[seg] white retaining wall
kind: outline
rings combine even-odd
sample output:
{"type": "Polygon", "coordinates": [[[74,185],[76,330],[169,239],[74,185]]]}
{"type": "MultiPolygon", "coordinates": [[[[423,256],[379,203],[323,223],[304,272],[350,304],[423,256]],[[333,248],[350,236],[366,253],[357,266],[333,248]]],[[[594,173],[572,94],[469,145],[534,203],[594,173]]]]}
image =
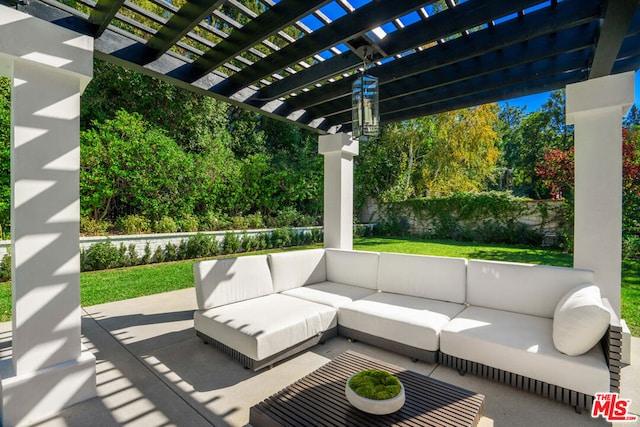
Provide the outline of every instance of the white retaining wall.
{"type": "MultiPolygon", "coordinates": [[[[152,255],[158,247],[164,247],[169,243],[178,246],[181,241],[197,234],[203,234],[215,236],[217,242],[222,242],[226,233],[231,232],[235,233],[240,238],[245,233],[250,236],[254,236],[260,233],[269,233],[275,229],[256,229],[254,230],[239,230],[191,232],[152,234],[124,235],[100,236],[92,236],[80,237],[80,250],[86,249],[96,243],[103,242],[109,239],[114,246],[118,247],[122,244],[128,248],[131,244],[135,245],[136,251],[139,256],[143,256],[145,247],[148,241],[152,255]]],[[[0,243],[0,260],[6,254],[11,246],[11,240],[2,240],[0,243]]],[[[297,230],[301,233],[315,229],[321,229],[324,227],[300,227],[291,229],[297,230]]]]}

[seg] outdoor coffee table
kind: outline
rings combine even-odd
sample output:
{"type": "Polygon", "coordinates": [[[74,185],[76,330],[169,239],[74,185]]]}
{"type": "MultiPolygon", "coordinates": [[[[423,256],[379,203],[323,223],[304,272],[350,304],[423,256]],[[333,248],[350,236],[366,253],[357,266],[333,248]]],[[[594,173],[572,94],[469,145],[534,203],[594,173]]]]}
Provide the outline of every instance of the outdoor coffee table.
{"type": "Polygon", "coordinates": [[[250,424],[254,427],[287,426],[401,426],[476,426],[484,409],[484,396],[402,368],[351,351],[347,351],[305,377],[256,405],[250,409],[250,424]],[[386,370],[397,376],[405,387],[406,402],[402,409],[390,415],[370,415],[359,410],[350,405],[345,396],[345,386],[348,377],[364,369],[381,369],[386,370]]]}

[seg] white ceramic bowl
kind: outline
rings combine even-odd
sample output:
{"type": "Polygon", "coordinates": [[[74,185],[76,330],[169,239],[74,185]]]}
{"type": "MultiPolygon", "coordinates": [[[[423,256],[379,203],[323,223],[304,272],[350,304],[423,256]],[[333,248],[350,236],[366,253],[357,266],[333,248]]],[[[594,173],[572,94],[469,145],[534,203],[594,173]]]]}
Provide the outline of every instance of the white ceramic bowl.
{"type": "Polygon", "coordinates": [[[365,398],[355,393],[349,385],[352,375],[347,381],[345,389],[345,394],[348,401],[355,407],[361,411],[376,415],[386,415],[398,411],[405,404],[405,390],[401,382],[401,392],[396,396],[392,398],[384,400],[377,400],[365,398]]]}

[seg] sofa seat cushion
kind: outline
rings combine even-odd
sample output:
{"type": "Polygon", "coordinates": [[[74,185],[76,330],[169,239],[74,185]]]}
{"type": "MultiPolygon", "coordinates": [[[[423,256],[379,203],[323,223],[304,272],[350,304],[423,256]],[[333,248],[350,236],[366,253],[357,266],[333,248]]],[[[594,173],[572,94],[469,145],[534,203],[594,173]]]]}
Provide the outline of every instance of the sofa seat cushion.
{"type": "Polygon", "coordinates": [[[376,292],[372,289],[332,282],[325,282],[292,289],[282,292],[283,294],[330,306],[335,308],[339,308],[344,305],[371,295],[376,292]]]}
{"type": "Polygon", "coordinates": [[[379,292],[340,307],[339,312],[339,322],[342,326],[382,338],[425,350],[434,351],[439,350],[439,334],[441,329],[454,317],[464,309],[464,305],[404,295],[383,292],[379,292]]]}
{"type": "Polygon", "coordinates": [[[440,341],[441,352],[453,356],[490,366],[593,396],[598,392],[609,392],[609,373],[605,360],[603,351],[598,344],[582,356],[568,356],[555,349],[552,337],[552,319],[480,307],[473,306],[467,308],[447,325],[441,332],[440,341]]]}
{"type": "Polygon", "coordinates": [[[239,302],[203,311],[197,311],[194,316],[195,329],[255,360],[261,360],[297,344],[337,325],[337,310],[332,307],[281,294],[272,294],[267,296],[239,302]]]}

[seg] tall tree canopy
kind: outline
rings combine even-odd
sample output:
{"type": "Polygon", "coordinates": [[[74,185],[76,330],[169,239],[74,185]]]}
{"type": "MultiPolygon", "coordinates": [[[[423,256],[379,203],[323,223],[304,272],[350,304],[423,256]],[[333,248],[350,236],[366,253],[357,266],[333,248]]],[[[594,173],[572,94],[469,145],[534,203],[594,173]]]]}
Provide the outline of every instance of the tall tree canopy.
{"type": "Polygon", "coordinates": [[[456,192],[482,190],[494,179],[499,153],[497,146],[498,107],[495,103],[446,113],[392,124],[383,127],[379,141],[368,142],[363,145],[356,169],[356,194],[360,203],[368,197],[380,197],[385,200],[402,200],[413,197],[448,194],[456,192]]]}
{"type": "Polygon", "coordinates": [[[500,132],[501,141],[500,145],[504,156],[501,165],[504,169],[508,169],[513,177],[513,189],[516,194],[538,198],[549,196],[549,191],[542,183],[541,178],[536,172],[536,164],[543,161],[545,153],[554,148],[566,150],[573,145],[573,131],[571,126],[567,126],[565,122],[565,104],[566,100],[564,90],[559,90],[551,93],[548,99],[539,110],[525,114],[523,109],[518,109],[508,106],[500,113],[502,124],[500,132]]]}

